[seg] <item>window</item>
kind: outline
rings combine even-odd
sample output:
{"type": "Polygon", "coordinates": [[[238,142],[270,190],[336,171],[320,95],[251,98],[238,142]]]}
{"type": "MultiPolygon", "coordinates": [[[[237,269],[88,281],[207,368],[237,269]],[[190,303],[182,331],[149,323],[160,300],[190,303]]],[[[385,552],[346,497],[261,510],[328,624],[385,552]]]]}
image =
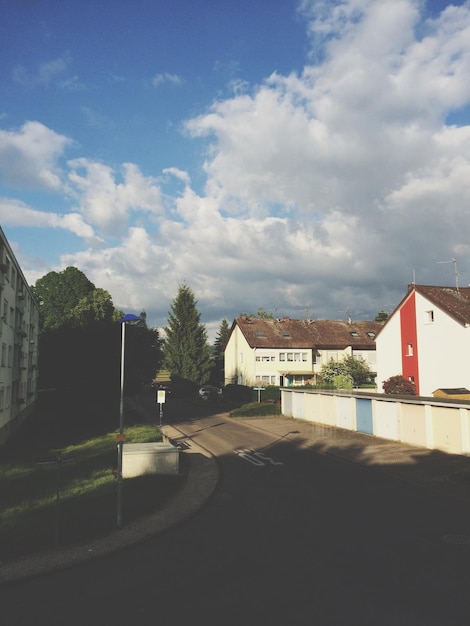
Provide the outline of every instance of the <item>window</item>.
{"type": "Polygon", "coordinates": [[[259,331],[255,331],[255,333],[254,333],[256,337],[266,337],[266,332],[261,330],[259,331]]]}
{"type": "Polygon", "coordinates": [[[367,335],[372,338],[375,337],[375,333],[373,332],[367,332],[367,335]]]}
{"type": "Polygon", "coordinates": [[[425,323],[427,323],[429,324],[434,322],[434,311],[432,310],[430,310],[425,312],[425,323]]]}
{"type": "Polygon", "coordinates": [[[359,335],[356,331],[352,331],[351,333],[350,331],[350,335],[353,337],[358,337],[359,335]]]}
{"type": "Polygon", "coordinates": [[[0,411],[4,411],[5,395],[4,389],[0,389],[0,411]]]}
{"type": "Polygon", "coordinates": [[[280,353],[279,356],[279,360],[282,361],[286,361],[286,353],[280,353]]]}
{"type": "Polygon", "coordinates": [[[293,362],[292,361],[294,360],[293,353],[287,353],[287,361],[293,362]]]}
{"type": "Polygon", "coordinates": [[[407,356],[413,356],[413,345],[410,343],[408,343],[407,346],[407,356]]]}
{"type": "Polygon", "coordinates": [[[6,366],[6,362],[7,348],[6,343],[2,344],[1,363],[1,364],[4,368],[6,366]]]}
{"type": "Polygon", "coordinates": [[[287,331],[282,331],[281,334],[282,337],[285,338],[289,338],[291,337],[291,333],[287,331]]]}

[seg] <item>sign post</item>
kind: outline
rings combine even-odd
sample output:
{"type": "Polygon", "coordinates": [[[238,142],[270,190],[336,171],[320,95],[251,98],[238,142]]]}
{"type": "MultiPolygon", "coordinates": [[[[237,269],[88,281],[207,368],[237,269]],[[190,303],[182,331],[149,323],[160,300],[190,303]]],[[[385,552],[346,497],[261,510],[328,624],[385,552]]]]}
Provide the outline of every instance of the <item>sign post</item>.
{"type": "Polygon", "coordinates": [[[160,421],[159,426],[161,427],[162,425],[163,407],[164,402],[165,404],[165,390],[159,389],[156,396],[156,400],[159,405],[159,417],[160,421]]]}
{"type": "Polygon", "coordinates": [[[256,390],[258,393],[258,403],[260,403],[260,392],[266,389],[262,387],[255,387],[254,390],[256,390]]]}

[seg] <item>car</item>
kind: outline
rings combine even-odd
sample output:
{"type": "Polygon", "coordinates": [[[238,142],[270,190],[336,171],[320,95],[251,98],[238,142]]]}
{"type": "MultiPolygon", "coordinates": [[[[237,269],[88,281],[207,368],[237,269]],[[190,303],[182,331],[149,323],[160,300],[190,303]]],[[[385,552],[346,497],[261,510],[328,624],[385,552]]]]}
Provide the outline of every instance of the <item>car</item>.
{"type": "Polygon", "coordinates": [[[200,397],[201,398],[205,400],[216,397],[220,395],[222,395],[222,390],[212,385],[207,384],[200,387],[198,392],[200,397]]]}

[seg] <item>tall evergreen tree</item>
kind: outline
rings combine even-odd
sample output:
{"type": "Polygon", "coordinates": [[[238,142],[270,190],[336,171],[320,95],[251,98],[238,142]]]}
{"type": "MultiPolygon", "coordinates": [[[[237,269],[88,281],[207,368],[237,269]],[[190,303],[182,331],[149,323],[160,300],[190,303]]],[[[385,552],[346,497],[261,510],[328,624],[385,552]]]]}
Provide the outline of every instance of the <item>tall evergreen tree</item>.
{"type": "Polygon", "coordinates": [[[211,379],[214,385],[221,386],[225,383],[224,368],[224,353],[230,332],[230,328],[226,319],[224,318],[220,325],[214,342],[213,357],[213,364],[212,368],[211,379]]]}
{"type": "Polygon", "coordinates": [[[185,284],[181,284],[177,295],[171,306],[168,319],[168,326],[164,328],[166,336],[164,344],[165,366],[170,372],[173,379],[177,378],[197,384],[202,384],[208,382],[211,366],[210,351],[207,339],[207,333],[204,325],[200,323],[200,314],[197,309],[197,303],[193,291],[185,284]]]}

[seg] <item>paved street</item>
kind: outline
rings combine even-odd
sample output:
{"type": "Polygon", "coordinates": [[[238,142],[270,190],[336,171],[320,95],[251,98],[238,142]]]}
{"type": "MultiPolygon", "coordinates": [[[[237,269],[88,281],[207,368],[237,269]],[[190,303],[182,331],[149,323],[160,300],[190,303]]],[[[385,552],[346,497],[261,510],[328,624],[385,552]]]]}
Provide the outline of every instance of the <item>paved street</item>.
{"type": "Polygon", "coordinates": [[[465,533],[470,533],[470,508],[467,502],[440,495],[380,470],[378,466],[361,464],[327,451],[312,425],[281,418],[269,429],[270,420],[233,420],[221,415],[191,415],[188,407],[176,401],[165,406],[165,417],[189,446],[201,445],[217,457],[220,475],[217,490],[201,510],[184,521],[144,542],[79,566],[0,588],[1,611],[7,626],[33,624],[140,624],[296,624],[384,626],[451,626],[468,622],[470,607],[469,546],[465,544],[465,533]]]}

